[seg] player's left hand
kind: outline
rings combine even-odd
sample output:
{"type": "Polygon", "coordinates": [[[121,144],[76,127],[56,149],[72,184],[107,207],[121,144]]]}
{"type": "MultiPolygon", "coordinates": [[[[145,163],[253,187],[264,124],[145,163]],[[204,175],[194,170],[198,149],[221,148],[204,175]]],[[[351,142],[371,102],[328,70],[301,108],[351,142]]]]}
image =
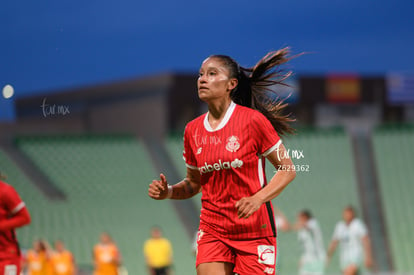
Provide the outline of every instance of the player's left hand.
{"type": "Polygon", "coordinates": [[[259,209],[262,203],[258,199],[253,196],[249,197],[244,197],[237,202],[235,206],[237,209],[238,217],[247,219],[249,217],[255,212],[259,209]]]}

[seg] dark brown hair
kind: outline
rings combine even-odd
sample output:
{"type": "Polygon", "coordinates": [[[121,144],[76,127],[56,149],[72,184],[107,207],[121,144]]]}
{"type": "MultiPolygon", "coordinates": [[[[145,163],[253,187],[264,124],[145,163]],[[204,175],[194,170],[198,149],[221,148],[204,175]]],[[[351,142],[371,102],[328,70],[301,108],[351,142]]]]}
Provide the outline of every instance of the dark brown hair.
{"type": "Polygon", "coordinates": [[[349,211],[353,213],[354,216],[356,216],[357,212],[356,214],[356,210],[354,206],[350,205],[346,206],[344,209],[345,211],[349,211]]]}
{"type": "Polygon", "coordinates": [[[257,110],[263,114],[271,123],[280,136],[289,133],[294,133],[294,128],[291,127],[289,123],[295,121],[289,114],[285,114],[285,108],[289,105],[280,99],[274,99],[268,92],[278,95],[274,87],[278,85],[289,86],[283,82],[293,73],[290,71],[284,71],[278,67],[293,58],[289,56],[289,48],[284,48],[277,51],[270,52],[257,62],[256,66],[249,68],[242,68],[235,60],[228,56],[224,55],[213,55],[209,58],[218,58],[226,67],[230,73],[230,78],[238,78],[238,85],[230,94],[232,100],[237,104],[257,110]]]}
{"type": "Polygon", "coordinates": [[[311,219],[313,216],[310,210],[306,209],[303,210],[298,213],[302,216],[306,217],[307,219],[311,219]]]}

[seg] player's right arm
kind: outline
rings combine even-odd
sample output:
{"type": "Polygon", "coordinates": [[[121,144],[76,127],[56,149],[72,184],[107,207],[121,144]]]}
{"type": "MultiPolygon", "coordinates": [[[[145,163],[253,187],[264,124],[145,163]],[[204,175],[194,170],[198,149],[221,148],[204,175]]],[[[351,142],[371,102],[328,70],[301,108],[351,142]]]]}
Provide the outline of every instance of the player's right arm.
{"type": "Polygon", "coordinates": [[[167,198],[179,200],[183,199],[187,199],[192,197],[197,194],[201,191],[200,177],[200,173],[197,169],[187,168],[187,176],[183,180],[176,184],[171,186],[168,185],[166,177],[162,174],[160,174],[160,180],[153,180],[149,187],[148,195],[152,198],[158,200],[162,200],[167,198]]]}
{"type": "Polygon", "coordinates": [[[285,232],[288,231],[292,230],[292,226],[289,221],[286,217],[284,213],[277,207],[274,207],[274,210],[276,218],[276,225],[278,228],[279,229],[285,232]]]}
{"type": "Polygon", "coordinates": [[[328,248],[326,261],[326,265],[329,265],[331,259],[336,249],[339,242],[338,240],[334,239],[333,239],[330,244],[328,248]]]}
{"type": "Polygon", "coordinates": [[[338,222],[335,227],[331,242],[328,248],[326,258],[326,266],[330,264],[329,263],[338,245],[341,238],[342,232],[341,228],[341,223],[338,222]]]}

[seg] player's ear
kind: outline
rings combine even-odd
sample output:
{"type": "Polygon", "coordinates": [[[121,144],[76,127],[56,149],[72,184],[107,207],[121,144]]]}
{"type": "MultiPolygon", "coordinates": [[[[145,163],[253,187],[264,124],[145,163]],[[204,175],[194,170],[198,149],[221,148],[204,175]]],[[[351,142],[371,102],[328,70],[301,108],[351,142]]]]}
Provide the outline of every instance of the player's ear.
{"type": "Polygon", "coordinates": [[[231,78],[228,83],[228,90],[230,91],[234,90],[237,86],[238,85],[238,81],[237,78],[231,78]]]}

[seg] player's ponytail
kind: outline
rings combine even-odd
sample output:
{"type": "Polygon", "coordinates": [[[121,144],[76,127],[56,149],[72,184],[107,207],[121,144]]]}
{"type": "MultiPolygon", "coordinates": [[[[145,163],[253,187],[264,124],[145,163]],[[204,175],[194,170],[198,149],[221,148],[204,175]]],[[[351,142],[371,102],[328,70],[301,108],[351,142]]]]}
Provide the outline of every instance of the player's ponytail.
{"type": "Polygon", "coordinates": [[[277,132],[281,135],[294,132],[294,129],[289,124],[295,120],[290,115],[285,113],[285,108],[289,105],[278,98],[277,89],[277,85],[289,86],[283,82],[293,73],[290,71],[285,71],[279,68],[279,66],[289,61],[292,57],[289,57],[289,48],[284,48],[277,51],[270,52],[256,63],[255,67],[247,68],[240,67],[231,57],[223,55],[214,55],[210,57],[219,58],[229,70],[230,76],[238,79],[238,85],[230,94],[231,98],[235,103],[258,110],[269,120],[277,132]]]}

